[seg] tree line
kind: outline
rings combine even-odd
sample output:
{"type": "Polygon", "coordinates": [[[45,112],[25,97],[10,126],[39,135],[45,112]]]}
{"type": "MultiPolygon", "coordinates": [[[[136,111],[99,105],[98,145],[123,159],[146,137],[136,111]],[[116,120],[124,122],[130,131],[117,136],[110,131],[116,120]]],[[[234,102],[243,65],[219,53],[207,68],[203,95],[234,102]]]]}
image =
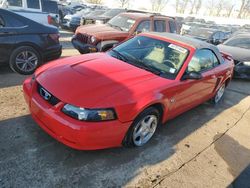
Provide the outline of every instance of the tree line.
{"type": "MultiPolygon", "coordinates": [[[[236,7],[238,2],[238,4],[240,4],[239,10],[237,10],[236,15],[239,18],[250,18],[250,0],[176,0],[175,5],[176,13],[180,13],[181,14],[185,13],[192,14],[197,14],[202,10],[200,9],[205,8],[205,14],[209,16],[218,16],[231,17],[233,13],[233,11],[236,7]]],[[[151,6],[151,10],[156,12],[160,12],[164,10],[166,7],[171,1],[172,0],[150,0],[151,6]]],[[[117,0],[121,7],[125,8],[129,6],[129,3],[132,3],[132,0],[117,0]]],[[[103,3],[104,0],[87,0],[87,2],[92,3],[99,4],[103,3]]]]}

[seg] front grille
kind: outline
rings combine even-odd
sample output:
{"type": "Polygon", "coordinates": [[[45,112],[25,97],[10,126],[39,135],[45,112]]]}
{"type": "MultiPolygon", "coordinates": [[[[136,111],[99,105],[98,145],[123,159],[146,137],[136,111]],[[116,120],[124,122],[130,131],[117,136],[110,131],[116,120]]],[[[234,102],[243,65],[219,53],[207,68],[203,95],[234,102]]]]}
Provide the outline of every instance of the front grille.
{"type": "Polygon", "coordinates": [[[78,40],[83,43],[88,43],[89,37],[89,36],[84,34],[78,33],[76,36],[77,40],[78,40]]]}
{"type": "Polygon", "coordinates": [[[54,106],[60,102],[60,100],[54,96],[39,84],[38,83],[37,90],[38,94],[46,101],[52,105],[54,106]]]}

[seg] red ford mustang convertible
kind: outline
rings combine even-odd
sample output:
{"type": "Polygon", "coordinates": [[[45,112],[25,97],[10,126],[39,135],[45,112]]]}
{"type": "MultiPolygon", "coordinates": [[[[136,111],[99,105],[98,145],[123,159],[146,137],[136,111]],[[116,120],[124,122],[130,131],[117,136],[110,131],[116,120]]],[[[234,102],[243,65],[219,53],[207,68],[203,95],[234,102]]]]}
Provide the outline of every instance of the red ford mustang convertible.
{"type": "Polygon", "coordinates": [[[222,97],[225,89],[232,77],[233,67],[233,62],[229,55],[220,53],[216,47],[204,42],[172,34],[145,33],[137,36],[125,42],[105,53],[97,53],[61,59],[45,65],[38,69],[34,75],[26,80],[23,85],[24,94],[33,118],[48,134],[66,145],[76,149],[85,150],[99,149],[120,146],[141,146],[147,143],[153,136],[158,126],[186,111],[208,100],[218,103],[222,97]]]}

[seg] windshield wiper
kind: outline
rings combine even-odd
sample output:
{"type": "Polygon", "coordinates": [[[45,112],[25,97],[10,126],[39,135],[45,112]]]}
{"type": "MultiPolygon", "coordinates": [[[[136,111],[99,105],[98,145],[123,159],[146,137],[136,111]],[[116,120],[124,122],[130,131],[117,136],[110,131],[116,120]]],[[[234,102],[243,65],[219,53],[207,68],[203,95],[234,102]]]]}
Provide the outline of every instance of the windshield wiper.
{"type": "Polygon", "coordinates": [[[110,27],[115,28],[117,28],[122,31],[124,30],[120,27],[116,25],[113,25],[109,23],[107,23],[110,27]]]}
{"type": "Polygon", "coordinates": [[[161,75],[165,73],[157,69],[152,66],[150,66],[146,64],[143,63],[139,65],[142,69],[149,71],[157,75],[161,75]]]}
{"type": "Polygon", "coordinates": [[[164,74],[165,73],[152,66],[146,64],[142,61],[137,59],[133,59],[132,61],[129,61],[129,63],[133,64],[133,65],[145,70],[146,70],[155,74],[158,75],[164,74]]]}
{"type": "Polygon", "coordinates": [[[148,65],[143,63],[143,61],[137,60],[130,60],[125,56],[116,50],[112,49],[111,51],[115,53],[117,56],[117,58],[123,61],[133,65],[140,68],[148,71],[153,73],[157,75],[161,75],[165,73],[161,71],[152,66],[148,65]]]}

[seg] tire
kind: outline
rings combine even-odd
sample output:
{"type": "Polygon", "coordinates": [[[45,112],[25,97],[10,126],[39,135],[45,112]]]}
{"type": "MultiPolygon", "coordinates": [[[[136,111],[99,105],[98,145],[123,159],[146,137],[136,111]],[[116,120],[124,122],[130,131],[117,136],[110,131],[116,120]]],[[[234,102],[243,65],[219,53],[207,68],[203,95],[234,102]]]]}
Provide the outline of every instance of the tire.
{"type": "Polygon", "coordinates": [[[28,75],[33,74],[36,69],[41,65],[42,61],[40,54],[32,47],[28,46],[22,46],[17,48],[11,53],[9,64],[11,69],[15,72],[20,73],[18,74],[28,75]]]}
{"type": "Polygon", "coordinates": [[[215,95],[211,100],[212,103],[214,104],[218,104],[220,102],[224,95],[226,86],[225,83],[223,83],[218,90],[215,95]]]}
{"type": "Polygon", "coordinates": [[[123,145],[126,147],[140,147],[144,145],[150,141],[156,131],[157,128],[160,122],[160,119],[161,115],[157,109],[153,107],[150,107],[143,111],[134,121],[128,131],[123,141],[123,145]],[[150,129],[149,127],[145,128],[145,123],[144,126],[145,130],[143,132],[143,127],[142,122],[147,123],[147,121],[150,125],[150,129]],[[153,122],[150,124],[149,120],[153,122]],[[141,138],[144,137],[144,140],[141,138]],[[144,133],[149,132],[146,134],[144,133]]]}

